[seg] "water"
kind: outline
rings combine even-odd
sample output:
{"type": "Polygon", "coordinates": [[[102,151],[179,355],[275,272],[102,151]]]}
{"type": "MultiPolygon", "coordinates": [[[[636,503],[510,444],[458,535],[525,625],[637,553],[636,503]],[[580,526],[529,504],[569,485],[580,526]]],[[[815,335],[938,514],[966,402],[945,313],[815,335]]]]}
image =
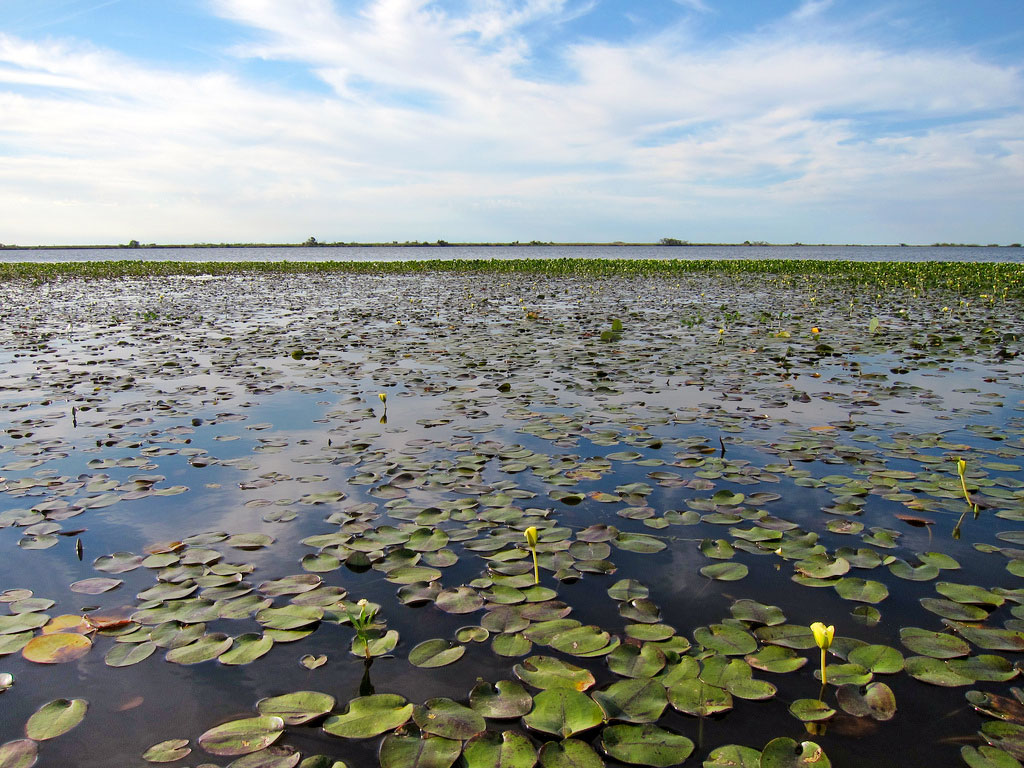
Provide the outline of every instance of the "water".
{"type": "Polygon", "coordinates": [[[240,261],[386,261],[480,259],[558,259],[562,258],[692,260],[781,259],[872,261],[947,261],[1024,263],[1024,249],[1008,247],[858,246],[746,246],[724,245],[669,247],[653,245],[564,245],[542,246],[525,245],[521,246],[481,246],[405,247],[401,246],[301,247],[119,248],[67,248],[36,250],[0,250],[0,262],[65,262],[114,260],[235,262],[240,261]]]}

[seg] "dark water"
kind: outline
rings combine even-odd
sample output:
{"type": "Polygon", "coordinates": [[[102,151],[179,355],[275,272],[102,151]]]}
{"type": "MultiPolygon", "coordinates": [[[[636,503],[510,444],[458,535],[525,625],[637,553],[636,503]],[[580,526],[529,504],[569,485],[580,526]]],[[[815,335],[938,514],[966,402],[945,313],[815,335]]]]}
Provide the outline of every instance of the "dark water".
{"type": "Polygon", "coordinates": [[[114,260],[173,261],[397,261],[439,259],[549,259],[562,258],[714,260],[747,259],[794,259],[872,261],[933,261],[1024,262],[1024,249],[1007,247],[859,246],[702,246],[668,247],[649,245],[612,246],[608,245],[578,246],[572,245],[524,246],[374,247],[188,248],[0,250],[0,262],[64,262],[114,260]]]}

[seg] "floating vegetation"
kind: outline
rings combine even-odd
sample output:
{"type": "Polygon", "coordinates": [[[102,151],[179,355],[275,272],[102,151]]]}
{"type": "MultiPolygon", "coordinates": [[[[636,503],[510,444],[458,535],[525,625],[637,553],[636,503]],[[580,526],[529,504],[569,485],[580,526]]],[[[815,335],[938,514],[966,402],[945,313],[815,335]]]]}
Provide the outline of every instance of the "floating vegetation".
{"type": "Polygon", "coordinates": [[[39,763],[85,766],[150,763],[335,768],[350,766],[754,766],[903,765],[908,722],[914,724],[914,758],[934,765],[1011,766],[1024,759],[1024,695],[1014,685],[1024,660],[1024,367],[1020,361],[1024,267],[1014,264],[548,261],[269,264],[107,263],[0,265],[0,549],[1,768],[39,763]]]}

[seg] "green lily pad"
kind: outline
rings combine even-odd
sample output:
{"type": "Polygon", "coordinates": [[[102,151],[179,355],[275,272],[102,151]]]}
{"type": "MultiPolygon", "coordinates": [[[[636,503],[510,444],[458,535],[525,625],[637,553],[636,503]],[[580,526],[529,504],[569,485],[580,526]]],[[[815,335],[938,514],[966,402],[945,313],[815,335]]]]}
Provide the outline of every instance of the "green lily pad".
{"type": "Polygon", "coordinates": [[[600,724],[605,717],[602,708],[590,697],[578,690],[566,687],[554,687],[542,691],[535,696],[533,709],[523,718],[523,722],[531,729],[567,738],[600,724]]]}
{"type": "Polygon", "coordinates": [[[646,534],[641,534],[621,532],[611,540],[617,548],[631,552],[642,553],[655,553],[664,550],[668,545],[662,540],[646,534]]]}
{"type": "Polygon", "coordinates": [[[779,625],[785,623],[785,616],[779,607],[767,605],[748,599],[741,599],[734,602],[730,608],[733,617],[739,620],[769,626],[779,625]]]}
{"type": "Polygon", "coordinates": [[[837,700],[843,711],[856,717],[869,717],[882,721],[891,719],[896,712],[896,700],[892,691],[885,683],[873,682],[868,684],[862,693],[860,686],[849,684],[841,685],[836,692],[837,700]]]}
{"type": "Polygon", "coordinates": [[[274,641],[270,636],[253,633],[246,633],[235,638],[231,648],[218,657],[219,663],[231,666],[248,664],[269,652],[274,645],[274,641]]]}
{"type": "Polygon", "coordinates": [[[542,768],[603,768],[605,764],[589,744],[575,739],[566,739],[560,742],[551,741],[544,744],[540,751],[539,757],[542,768]]]}
{"type": "Polygon", "coordinates": [[[935,632],[913,627],[907,627],[900,630],[901,642],[914,653],[938,659],[946,659],[966,656],[970,651],[970,647],[967,642],[951,634],[935,632]]]}
{"type": "Polygon", "coordinates": [[[284,731],[284,720],[274,715],[233,720],[208,730],[200,736],[198,743],[206,751],[217,756],[231,756],[248,754],[264,749],[280,738],[284,731]]]}
{"type": "Polygon", "coordinates": [[[191,644],[169,650],[166,655],[166,660],[173,663],[188,665],[195,664],[216,659],[230,648],[233,642],[232,638],[222,633],[213,633],[204,636],[191,644]]]}
{"type": "Polygon", "coordinates": [[[757,639],[766,644],[801,650],[815,647],[816,643],[809,627],[804,625],[795,625],[783,624],[774,626],[759,627],[754,632],[757,639]]]}
{"type": "Polygon", "coordinates": [[[160,763],[174,762],[183,758],[190,754],[192,750],[187,746],[189,742],[187,739],[172,739],[160,742],[151,746],[143,753],[142,758],[149,762],[160,763]]]}
{"type": "Polygon", "coordinates": [[[935,586],[936,591],[945,597],[958,603],[991,605],[997,607],[1002,606],[1006,599],[996,593],[978,586],[958,584],[947,582],[938,582],[935,586]]]}
{"type": "Polygon", "coordinates": [[[637,598],[646,598],[649,594],[648,588],[639,582],[631,579],[623,579],[612,585],[608,590],[608,595],[613,599],[619,601],[627,601],[637,598]]]}
{"type": "Polygon", "coordinates": [[[966,677],[971,677],[978,681],[1005,682],[1017,677],[1018,669],[1009,661],[1003,657],[989,654],[982,654],[962,659],[952,659],[947,662],[949,667],[955,672],[966,677]]]}
{"type": "Polygon", "coordinates": [[[594,625],[587,625],[567,630],[557,634],[552,637],[549,644],[557,650],[574,655],[582,655],[606,647],[611,640],[611,634],[594,625]]]}
{"type": "Polygon", "coordinates": [[[797,699],[789,706],[789,710],[792,715],[802,722],[813,722],[830,719],[835,713],[835,710],[831,708],[820,700],[816,699],[797,699]]]}
{"type": "Polygon", "coordinates": [[[499,634],[494,636],[491,645],[493,652],[497,655],[509,658],[523,656],[529,653],[533,647],[533,643],[521,633],[508,633],[504,634],[499,634]]]}
{"type": "Polygon", "coordinates": [[[756,653],[747,655],[743,658],[751,667],[773,673],[786,673],[794,671],[804,666],[808,661],[806,657],[799,655],[792,649],[774,645],[768,645],[756,653]]]}
{"type": "Polygon", "coordinates": [[[435,606],[448,613],[457,614],[471,613],[483,607],[484,600],[477,591],[468,587],[457,587],[459,588],[442,590],[435,598],[435,606]]]}
{"type": "Polygon", "coordinates": [[[343,714],[330,716],[323,724],[323,731],[336,736],[356,739],[373,737],[402,726],[412,717],[414,706],[399,695],[391,694],[376,694],[352,699],[343,714]]]}
{"type": "Polygon", "coordinates": [[[941,659],[923,656],[913,656],[906,659],[905,666],[906,672],[914,678],[923,682],[939,686],[950,687],[969,685],[975,682],[975,678],[965,676],[950,667],[947,661],[941,659]]]}
{"type": "Polygon", "coordinates": [[[761,768],[761,752],[748,747],[737,745],[724,745],[711,751],[704,763],[702,768],[761,768]]]}
{"type": "Polygon", "coordinates": [[[397,646],[399,638],[398,632],[394,630],[388,630],[382,634],[377,631],[371,631],[366,638],[356,636],[351,640],[350,651],[353,655],[363,658],[387,655],[397,646]]]}
{"type": "Polygon", "coordinates": [[[769,742],[762,751],[760,764],[761,768],[829,768],[831,764],[821,747],[817,743],[805,741],[798,743],[793,739],[786,737],[779,737],[769,742]]]}
{"type": "Polygon", "coordinates": [[[297,725],[308,722],[331,711],[335,703],[335,697],[315,691],[298,691],[291,693],[262,699],[255,705],[261,715],[275,715],[282,718],[286,725],[297,725]]]}
{"type": "Polygon", "coordinates": [[[25,727],[25,733],[27,737],[36,741],[43,741],[58,737],[76,727],[84,718],[88,709],[88,703],[83,699],[56,699],[39,708],[28,720],[25,727]]]}
{"type": "Polygon", "coordinates": [[[459,741],[432,735],[423,737],[408,735],[387,734],[382,743],[379,754],[379,761],[381,768],[449,768],[459,756],[463,747],[459,741]]]}
{"type": "Polygon", "coordinates": [[[946,599],[932,598],[921,598],[919,602],[925,609],[942,617],[957,621],[984,621],[988,616],[988,611],[980,606],[965,603],[961,603],[946,599]]]}
{"type": "Polygon", "coordinates": [[[485,720],[478,712],[447,698],[435,698],[427,701],[424,705],[414,707],[413,719],[423,732],[451,739],[466,740],[484,731],[485,727],[485,720]]]}
{"type": "Polygon", "coordinates": [[[978,647],[988,650],[999,650],[1015,652],[1024,651],[1024,632],[1007,629],[980,627],[973,627],[957,623],[951,623],[952,628],[965,639],[978,647]]]}
{"type": "Polygon", "coordinates": [[[718,563],[702,567],[699,572],[707,578],[715,580],[726,581],[737,581],[746,577],[749,572],[748,567],[741,563],[730,562],[726,563],[718,563]]]}
{"type": "Polygon", "coordinates": [[[117,644],[110,649],[103,660],[107,665],[113,667],[124,667],[136,664],[148,658],[155,652],[157,647],[154,643],[147,641],[142,643],[128,644],[117,644]]]}
{"type": "Polygon", "coordinates": [[[436,639],[423,642],[414,647],[409,653],[408,659],[411,664],[418,667],[429,668],[445,666],[454,662],[461,658],[465,651],[465,645],[457,645],[443,639],[436,639]]]}
{"type": "Polygon", "coordinates": [[[626,680],[614,683],[604,690],[594,692],[593,697],[605,712],[608,720],[614,719],[632,723],[652,723],[658,720],[668,703],[665,687],[652,678],[626,680]]]}
{"type": "Polygon", "coordinates": [[[30,739],[20,739],[7,742],[0,746],[0,768],[31,768],[36,762],[38,755],[38,747],[36,742],[30,739]]]}
{"type": "Polygon", "coordinates": [[[724,689],[713,685],[709,685],[698,679],[685,679],[673,684],[668,690],[669,703],[678,711],[693,715],[702,717],[726,711],[732,708],[733,702],[731,694],[724,689]]]}
{"type": "Polygon", "coordinates": [[[738,627],[724,624],[713,624],[706,627],[698,627],[694,632],[694,638],[697,643],[708,649],[727,655],[745,655],[754,652],[757,648],[757,642],[753,636],[738,627]]]}
{"type": "Polygon", "coordinates": [[[904,660],[902,654],[894,648],[882,645],[865,645],[853,649],[848,655],[848,661],[861,666],[876,674],[896,674],[904,669],[904,660]]]}
{"type": "Polygon", "coordinates": [[[588,670],[562,661],[553,657],[541,656],[532,656],[513,667],[514,674],[523,682],[541,690],[560,688],[568,688],[579,691],[587,690],[594,685],[595,681],[594,675],[588,670]]]}
{"type": "Polygon", "coordinates": [[[607,662],[610,670],[621,676],[631,678],[650,678],[657,674],[665,666],[666,660],[665,654],[654,645],[646,643],[642,646],[628,645],[621,645],[608,655],[607,662]]]}
{"type": "Polygon", "coordinates": [[[606,727],[601,734],[599,745],[602,751],[610,757],[621,762],[663,768],[681,764],[693,751],[695,747],[694,743],[686,737],[651,724],[635,725],[619,724],[606,727]]]}
{"type": "Polygon", "coordinates": [[[487,732],[474,737],[464,744],[462,755],[467,768],[531,768],[537,763],[537,752],[531,741],[521,733],[514,731],[505,731],[501,733],[487,732]]]}
{"type": "Polygon", "coordinates": [[[1021,764],[1018,760],[1007,752],[992,746],[983,745],[976,748],[968,744],[960,748],[962,758],[969,768],[1020,768],[1021,764]]]}
{"type": "Polygon", "coordinates": [[[844,577],[835,583],[835,588],[840,597],[849,600],[874,604],[878,603],[888,597],[889,591],[885,584],[877,581],[862,579],[858,577],[844,577]]]}
{"type": "Polygon", "coordinates": [[[502,719],[510,719],[520,717],[529,712],[533,705],[533,700],[529,693],[517,682],[502,679],[493,685],[484,681],[479,682],[471,691],[469,699],[471,708],[487,718],[502,719]]]}

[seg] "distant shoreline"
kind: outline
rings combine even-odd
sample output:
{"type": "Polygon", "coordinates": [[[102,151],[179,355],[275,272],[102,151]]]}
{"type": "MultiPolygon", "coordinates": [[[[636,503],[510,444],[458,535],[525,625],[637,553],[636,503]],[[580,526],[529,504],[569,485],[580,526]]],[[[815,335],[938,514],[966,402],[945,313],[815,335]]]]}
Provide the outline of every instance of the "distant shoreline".
{"type": "Polygon", "coordinates": [[[1022,243],[1002,244],[952,243],[911,244],[903,243],[881,244],[855,243],[844,244],[824,243],[773,243],[762,241],[748,241],[733,243],[713,243],[681,241],[667,242],[565,242],[543,241],[483,242],[451,242],[441,240],[433,242],[420,241],[390,242],[332,242],[308,241],[301,243],[219,243],[159,244],[155,243],[84,245],[26,245],[0,244],[1,251],[98,250],[196,249],[235,249],[258,248],[269,249],[322,248],[427,248],[462,247],[668,247],[764,247],[787,248],[816,247],[896,247],[919,248],[947,247],[964,248],[1020,248],[1022,243]]]}

